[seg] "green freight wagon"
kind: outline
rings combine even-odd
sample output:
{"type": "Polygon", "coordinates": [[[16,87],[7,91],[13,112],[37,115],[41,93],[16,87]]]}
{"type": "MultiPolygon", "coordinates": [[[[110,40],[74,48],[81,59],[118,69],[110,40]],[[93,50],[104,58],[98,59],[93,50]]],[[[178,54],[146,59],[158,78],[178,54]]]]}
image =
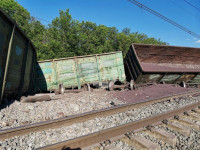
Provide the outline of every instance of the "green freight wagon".
{"type": "Polygon", "coordinates": [[[21,30],[13,20],[0,9],[0,104],[2,99],[20,98],[21,95],[26,94],[30,94],[33,90],[33,85],[31,81],[33,81],[33,74],[34,64],[36,60],[36,53],[33,45],[29,39],[27,37],[21,30]]]}
{"type": "Polygon", "coordinates": [[[112,81],[110,80],[116,81],[125,82],[126,79],[125,74],[123,62],[122,52],[118,51],[117,52],[107,53],[102,54],[90,55],[75,57],[56,59],[41,61],[39,61],[36,67],[36,90],[39,91],[53,91],[57,89],[59,89],[59,85],[63,85],[66,88],[76,88],[80,89],[82,85],[87,84],[94,84],[98,83],[100,85],[105,82],[112,81]]]}

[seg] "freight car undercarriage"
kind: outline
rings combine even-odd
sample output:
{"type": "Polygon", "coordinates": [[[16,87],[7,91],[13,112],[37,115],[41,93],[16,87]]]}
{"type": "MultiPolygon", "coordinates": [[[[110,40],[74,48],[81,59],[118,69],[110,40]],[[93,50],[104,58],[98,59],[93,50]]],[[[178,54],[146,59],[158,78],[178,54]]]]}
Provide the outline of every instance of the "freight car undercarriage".
{"type": "MultiPolygon", "coordinates": [[[[143,88],[147,86],[149,86],[155,84],[166,84],[165,82],[155,83],[144,83],[136,84],[133,79],[129,82],[122,83],[118,81],[110,81],[106,83],[103,84],[107,86],[103,86],[104,88],[105,89],[109,91],[118,90],[133,90],[143,88]]],[[[98,85],[100,84],[95,84],[89,85],[91,84],[86,84],[79,89],[69,88],[65,88],[61,83],[59,86],[59,89],[54,89],[53,91],[56,95],[60,94],[69,93],[78,93],[84,91],[86,91],[93,92],[93,88],[97,88],[102,87],[98,85]]],[[[183,81],[179,82],[181,83],[172,84],[175,86],[178,86],[186,88],[200,88],[200,84],[198,83],[186,83],[183,81]]]]}
{"type": "Polygon", "coordinates": [[[90,84],[88,83],[80,87],[82,88],[78,89],[78,87],[74,88],[67,88],[62,84],[59,85],[59,89],[52,89],[52,93],[53,91],[56,95],[60,94],[69,93],[78,93],[84,91],[86,91],[93,92],[93,88],[102,88],[106,90],[111,91],[118,89],[119,90],[123,89],[132,90],[136,88],[136,87],[133,80],[130,81],[130,83],[128,82],[123,83],[118,80],[112,80],[112,81],[101,83],[96,83],[90,84]]]}

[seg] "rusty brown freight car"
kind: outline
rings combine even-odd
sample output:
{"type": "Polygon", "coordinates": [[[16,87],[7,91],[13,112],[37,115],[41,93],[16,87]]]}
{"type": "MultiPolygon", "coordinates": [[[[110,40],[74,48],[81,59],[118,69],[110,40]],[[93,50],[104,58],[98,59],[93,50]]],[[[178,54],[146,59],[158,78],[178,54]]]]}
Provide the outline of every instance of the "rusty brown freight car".
{"type": "Polygon", "coordinates": [[[3,98],[18,98],[23,94],[30,94],[33,89],[33,83],[32,85],[33,77],[33,72],[34,64],[36,61],[36,54],[35,49],[32,43],[31,42],[23,32],[11,18],[0,9],[0,103],[3,98]]]}
{"type": "Polygon", "coordinates": [[[200,48],[182,47],[162,45],[156,45],[136,44],[132,44],[124,60],[126,75],[128,80],[134,80],[136,84],[139,83],[158,83],[163,82],[171,84],[182,83],[189,83],[200,84],[200,48]]]}

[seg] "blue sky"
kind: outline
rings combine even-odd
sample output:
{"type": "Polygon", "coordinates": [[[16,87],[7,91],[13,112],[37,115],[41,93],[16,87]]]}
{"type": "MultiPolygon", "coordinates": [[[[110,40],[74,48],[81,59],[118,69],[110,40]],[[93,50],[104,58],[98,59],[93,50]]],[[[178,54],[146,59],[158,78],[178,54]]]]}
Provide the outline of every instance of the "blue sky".
{"type": "MultiPolygon", "coordinates": [[[[73,19],[81,21],[89,21],[94,22],[99,25],[102,24],[111,27],[116,27],[120,32],[123,28],[127,27],[131,29],[131,32],[138,32],[147,34],[150,37],[160,38],[163,41],[167,42],[171,45],[181,46],[196,47],[200,47],[200,40],[174,26],[136,6],[131,3],[127,0],[15,0],[24,7],[30,12],[32,16],[40,18],[47,21],[43,21],[40,20],[43,24],[48,25],[48,21],[51,22],[55,17],[59,16],[59,10],[64,10],[69,9],[73,19]]],[[[147,6],[172,20],[179,24],[200,35],[200,0],[186,0],[199,9],[197,9],[189,5],[183,0],[139,0],[137,1],[147,6]]]]}

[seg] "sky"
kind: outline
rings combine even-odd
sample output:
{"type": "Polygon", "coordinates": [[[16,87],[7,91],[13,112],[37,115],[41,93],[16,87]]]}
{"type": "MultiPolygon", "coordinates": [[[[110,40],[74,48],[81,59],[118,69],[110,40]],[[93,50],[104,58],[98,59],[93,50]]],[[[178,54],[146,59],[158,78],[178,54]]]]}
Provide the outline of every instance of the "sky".
{"type": "MultiPolygon", "coordinates": [[[[59,10],[64,10],[69,9],[71,15],[73,19],[80,21],[90,21],[95,23],[98,25],[105,25],[109,27],[116,27],[120,33],[126,27],[131,29],[131,32],[137,32],[146,34],[150,37],[153,37],[162,41],[169,43],[169,45],[179,46],[194,47],[200,47],[200,39],[195,37],[159,18],[142,9],[126,0],[15,0],[30,12],[31,16],[35,17],[45,25],[47,26],[54,18],[59,16],[59,10]]],[[[192,6],[185,2],[185,0],[137,0],[137,1],[159,13],[170,19],[193,32],[200,35],[200,0],[186,0],[193,5],[192,6]]]]}

